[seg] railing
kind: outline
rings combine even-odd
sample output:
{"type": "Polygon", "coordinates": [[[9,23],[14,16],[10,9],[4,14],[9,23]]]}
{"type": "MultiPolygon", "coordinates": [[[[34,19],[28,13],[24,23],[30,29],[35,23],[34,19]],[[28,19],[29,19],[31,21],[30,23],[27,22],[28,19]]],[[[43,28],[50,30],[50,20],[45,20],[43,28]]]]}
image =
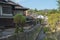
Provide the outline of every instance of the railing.
{"type": "Polygon", "coordinates": [[[13,16],[13,14],[2,14],[2,16],[13,16]]]}
{"type": "Polygon", "coordinates": [[[32,27],[31,29],[26,31],[25,34],[26,40],[35,40],[38,35],[40,31],[40,25],[36,25],[33,29],[32,27]]]}
{"type": "MultiPolygon", "coordinates": [[[[37,25],[30,29],[24,30],[24,32],[19,33],[18,38],[18,40],[35,40],[39,33],[41,28],[40,24],[37,25]]],[[[8,36],[0,38],[0,40],[17,40],[17,36],[13,35],[9,36],[8,36]]]]}
{"type": "Polygon", "coordinates": [[[13,18],[13,14],[2,14],[1,16],[0,14],[0,18],[13,18]]]}

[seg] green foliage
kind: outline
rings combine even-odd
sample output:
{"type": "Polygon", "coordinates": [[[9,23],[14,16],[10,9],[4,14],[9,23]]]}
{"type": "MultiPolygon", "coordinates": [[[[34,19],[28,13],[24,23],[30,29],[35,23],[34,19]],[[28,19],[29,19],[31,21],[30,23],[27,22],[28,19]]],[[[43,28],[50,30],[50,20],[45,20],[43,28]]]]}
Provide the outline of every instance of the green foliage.
{"type": "Polygon", "coordinates": [[[58,9],[60,12],[60,0],[57,0],[58,5],[58,9]]]}
{"type": "Polygon", "coordinates": [[[43,29],[44,33],[48,33],[52,31],[51,30],[50,27],[44,27],[43,29]]]}
{"type": "Polygon", "coordinates": [[[19,14],[16,14],[14,17],[14,21],[16,25],[16,32],[18,32],[19,30],[19,24],[21,27],[20,31],[22,32],[23,32],[23,27],[26,21],[26,19],[23,15],[19,14]]]}
{"type": "Polygon", "coordinates": [[[45,15],[44,14],[43,10],[39,10],[35,8],[36,9],[32,9],[28,10],[29,14],[33,14],[33,13],[41,15],[45,15]]]}
{"type": "Polygon", "coordinates": [[[57,39],[45,37],[43,40],[55,40],[57,39]]]}
{"type": "Polygon", "coordinates": [[[44,21],[44,19],[38,19],[41,25],[44,21]]]}
{"type": "Polygon", "coordinates": [[[47,15],[52,14],[58,13],[57,9],[49,9],[39,10],[35,8],[36,9],[30,9],[28,12],[31,14],[36,13],[34,14],[42,15],[46,15],[47,12],[47,15]]]}
{"type": "Polygon", "coordinates": [[[60,21],[59,16],[60,18],[60,14],[56,14],[58,13],[54,14],[50,14],[48,17],[48,22],[52,28],[55,28],[56,24],[58,21],[59,19],[60,21]]]}
{"type": "Polygon", "coordinates": [[[14,22],[18,24],[22,24],[21,25],[25,24],[26,20],[25,16],[18,14],[17,13],[14,17],[14,22]]]}
{"type": "MultiPolygon", "coordinates": [[[[57,9],[44,9],[44,10],[37,10],[37,9],[35,9],[31,11],[31,14],[35,13],[39,15],[44,15],[48,17],[48,20],[47,20],[49,25],[48,27],[44,27],[44,31],[48,35],[48,37],[51,35],[52,36],[51,34],[56,32],[56,26],[57,26],[57,22],[60,21],[60,11],[57,10],[57,9]],[[49,35],[50,34],[50,35],[49,35]]],[[[53,38],[45,38],[44,40],[57,40],[53,38]]],[[[59,3],[58,3],[59,5],[58,6],[59,6],[59,10],[60,10],[60,0],[58,0],[59,3]]],[[[41,24],[41,22],[43,22],[43,21],[39,20],[41,24]]]]}
{"type": "Polygon", "coordinates": [[[18,33],[20,29],[18,28],[20,27],[16,25],[15,33],[18,33]]]}

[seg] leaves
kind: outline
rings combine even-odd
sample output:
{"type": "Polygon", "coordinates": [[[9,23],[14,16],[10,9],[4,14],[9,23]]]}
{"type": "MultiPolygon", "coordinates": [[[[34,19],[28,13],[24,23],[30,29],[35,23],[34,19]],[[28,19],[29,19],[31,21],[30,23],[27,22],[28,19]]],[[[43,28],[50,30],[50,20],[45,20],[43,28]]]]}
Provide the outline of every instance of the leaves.
{"type": "Polygon", "coordinates": [[[48,17],[48,23],[52,26],[50,27],[55,27],[57,25],[55,25],[59,19],[60,14],[56,14],[58,13],[54,14],[50,14],[48,17]]]}
{"type": "Polygon", "coordinates": [[[60,10],[60,0],[57,0],[58,6],[59,12],[60,10]]]}
{"type": "Polygon", "coordinates": [[[14,17],[14,21],[16,26],[16,31],[18,34],[18,31],[23,32],[23,27],[26,21],[26,20],[25,16],[24,16],[20,14],[16,14],[14,17]],[[20,30],[19,26],[20,24],[21,28],[20,30]]]}
{"type": "Polygon", "coordinates": [[[17,13],[14,17],[14,22],[18,24],[21,23],[19,24],[24,24],[26,20],[25,16],[18,14],[17,13]]]}

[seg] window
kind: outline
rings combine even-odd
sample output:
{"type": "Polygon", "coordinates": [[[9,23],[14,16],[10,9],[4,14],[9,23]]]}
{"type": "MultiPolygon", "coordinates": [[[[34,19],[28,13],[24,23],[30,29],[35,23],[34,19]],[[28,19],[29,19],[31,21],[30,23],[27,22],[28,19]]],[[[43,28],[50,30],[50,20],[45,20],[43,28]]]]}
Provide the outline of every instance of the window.
{"type": "Polygon", "coordinates": [[[3,14],[11,14],[12,12],[11,7],[9,6],[3,6],[2,10],[3,14]]]}

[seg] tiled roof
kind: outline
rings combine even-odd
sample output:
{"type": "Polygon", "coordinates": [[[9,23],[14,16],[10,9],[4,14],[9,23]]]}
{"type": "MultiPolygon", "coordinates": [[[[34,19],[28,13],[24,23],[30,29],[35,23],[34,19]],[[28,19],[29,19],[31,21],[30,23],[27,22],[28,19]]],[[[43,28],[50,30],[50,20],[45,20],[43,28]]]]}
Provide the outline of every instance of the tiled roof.
{"type": "Polygon", "coordinates": [[[18,5],[18,4],[12,1],[7,1],[6,4],[17,5],[18,5]]]}
{"type": "Polygon", "coordinates": [[[22,9],[27,10],[29,8],[26,8],[14,2],[10,1],[9,0],[8,4],[15,5],[15,9],[22,9]]]}
{"type": "Polygon", "coordinates": [[[12,1],[0,1],[0,3],[11,5],[15,6],[15,9],[22,9],[27,10],[29,8],[26,8],[12,1]]]}

